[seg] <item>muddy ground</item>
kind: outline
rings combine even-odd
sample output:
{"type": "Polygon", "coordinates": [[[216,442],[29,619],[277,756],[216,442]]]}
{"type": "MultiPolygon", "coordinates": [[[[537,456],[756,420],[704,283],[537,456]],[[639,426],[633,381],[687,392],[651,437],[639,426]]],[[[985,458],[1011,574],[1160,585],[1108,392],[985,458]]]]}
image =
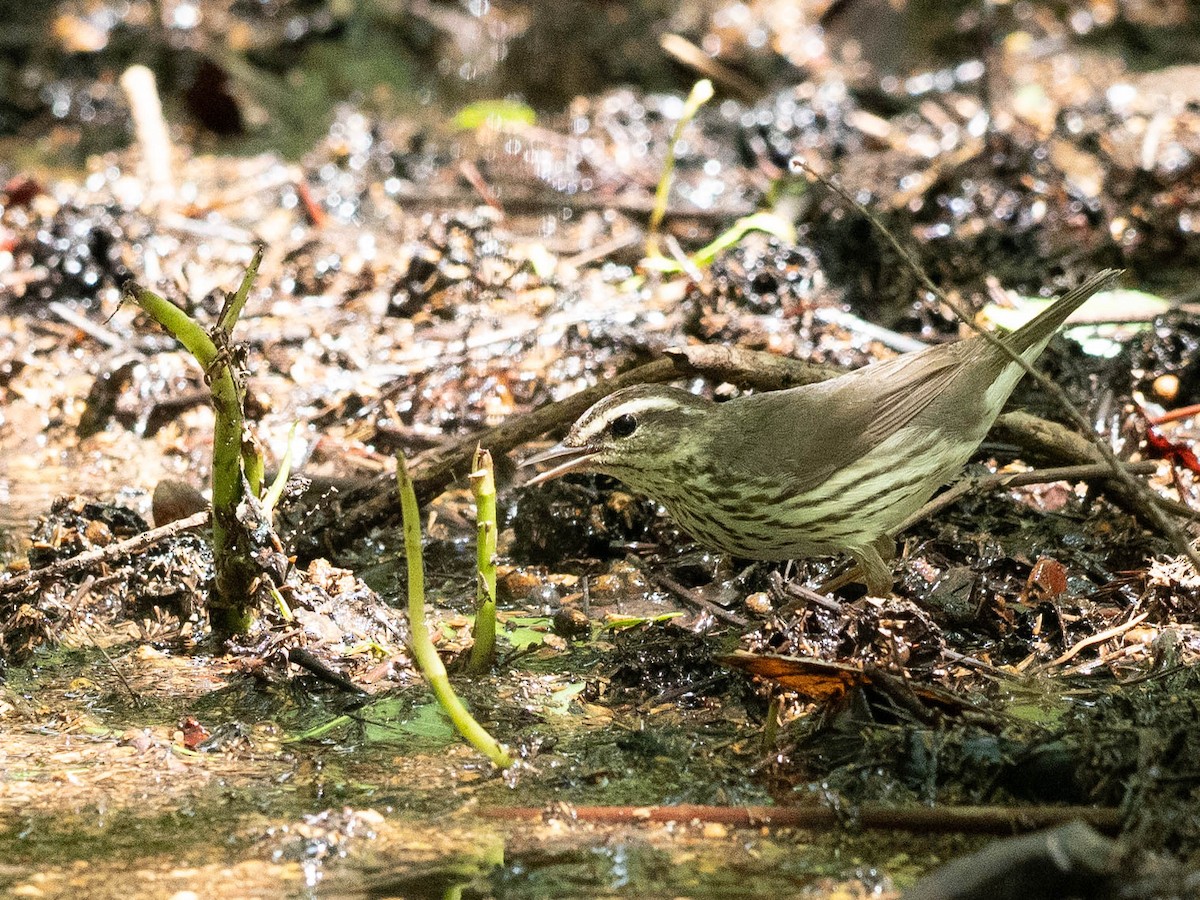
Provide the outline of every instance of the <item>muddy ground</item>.
{"type": "MultiPolygon", "coordinates": [[[[1195,520],[1196,216],[1200,214],[1200,61],[1188,57],[1200,27],[1187,4],[1073,3],[924,9],[920,4],[716,4],[683,10],[573,6],[541,19],[524,7],[346,11],[336,4],[185,4],[51,5],[17,37],[0,118],[0,498],[0,886],[14,896],[895,896],[940,865],[1007,835],[1084,819],[1097,834],[1072,838],[1063,882],[1004,863],[1022,896],[1186,896],[1200,852],[1195,776],[1199,577],[1147,505],[1093,472],[973,488],[902,535],[891,597],[867,598],[857,583],[820,593],[844,559],[754,565],[702,550],[652,502],[603,477],[577,476],[531,488],[515,463],[561,434],[579,409],[547,407],[639,368],[721,400],[763,385],[761,372],[662,362],[669,348],[725,345],[845,369],[961,334],[961,324],[918,275],[989,321],[1112,266],[1125,273],[1085,323],[1057,338],[1040,362],[1120,459],[1136,464],[1186,539],[1195,520]],[[273,469],[289,454],[299,477],[275,519],[279,584],[290,614],[266,602],[250,634],[217,640],[206,615],[214,562],[203,526],[50,578],[29,574],[206,508],[214,423],[207,372],[121,293],[130,280],[155,290],[210,327],[259,246],[264,260],[235,336],[251,427],[273,469]],[[459,740],[411,663],[394,455],[407,456],[423,506],[430,625],[465,702],[519,760],[503,773],[459,740]],[[485,676],[455,675],[474,617],[474,505],[464,478],[476,439],[494,451],[500,488],[500,658],[485,676]],[[120,85],[131,63],[153,69],[171,142],[165,149],[129,111],[145,94],[120,85]],[[657,262],[647,262],[655,193],[669,152],[676,160],[657,262]],[[773,213],[772,224],[708,255],[697,252],[755,210],[773,213]],[[704,76],[717,90],[669,148],[691,84],[704,76]],[[869,215],[788,163],[795,158],[844,187],[869,215]],[[877,225],[915,258],[909,266],[877,225]]],[[[1011,402],[1037,419],[1005,419],[970,464],[971,477],[1095,463],[1051,397],[1026,383],[1011,402]]],[[[997,896],[978,860],[955,896],[997,896]]]]}

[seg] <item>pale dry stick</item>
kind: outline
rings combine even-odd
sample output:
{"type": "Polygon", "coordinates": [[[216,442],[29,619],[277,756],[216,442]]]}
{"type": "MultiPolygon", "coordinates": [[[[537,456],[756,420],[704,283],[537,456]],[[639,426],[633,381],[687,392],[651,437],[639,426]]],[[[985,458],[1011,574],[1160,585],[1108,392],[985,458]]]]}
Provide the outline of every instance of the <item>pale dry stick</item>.
{"type": "Polygon", "coordinates": [[[637,231],[631,229],[620,236],[613,238],[589,248],[581,250],[570,256],[564,257],[560,260],[564,265],[578,269],[590,264],[607,258],[640,242],[643,236],[637,231]]]}
{"type": "Polygon", "coordinates": [[[738,628],[745,628],[748,624],[747,620],[735,613],[730,612],[700,596],[697,592],[681,584],[663,573],[648,570],[644,570],[651,580],[656,584],[675,595],[686,603],[708,613],[716,619],[738,628]]]}
{"type": "MultiPolygon", "coordinates": [[[[1111,470],[1105,462],[1034,470],[1016,473],[997,473],[959,480],[911,515],[892,531],[893,536],[903,532],[913,525],[930,517],[968,494],[1003,488],[1051,483],[1061,481],[1077,482],[1111,477],[1111,470]]],[[[1133,474],[1151,474],[1157,470],[1158,464],[1152,461],[1125,464],[1126,469],[1133,474]]]]}
{"type": "Polygon", "coordinates": [[[252,231],[219,219],[192,219],[178,213],[166,213],[156,221],[155,228],[158,233],[178,233],[203,239],[216,239],[225,241],[235,246],[248,246],[254,244],[258,238],[252,231]]]}
{"type": "Polygon", "coordinates": [[[154,74],[144,65],[132,65],[121,74],[120,83],[129,104],[137,141],[141,154],[148,189],[146,198],[150,206],[157,209],[169,204],[174,198],[174,179],[172,171],[172,146],[164,117],[154,74]]]}
{"type": "Polygon", "coordinates": [[[813,311],[814,318],[823,323],[834,325],[852,333],[860,334],[870,340],[877,341],[900,353],[915,352],[927,349],[930,345],[925,342],[865,320],[852,314],[833,307],[820,307],[813,311]]]}
{"type": "MultiPolygon", "coordinates": [[[[783,592],[794,600],[819,606],[832,612],[840,614],[844,611],[844,605],[835,599],[825,594],[795,582],[791,582],[783,586],[783,592]]],[[[794,606],[798,604],[789,604],[781,613],[794,606]]]]}
{"type": "Polygon", "coordinates": [[[1148,617],[1149,612],[1142,612],[1122,624],[1097,633],[1079,641],[1057,658],[1034,669],[1034,673],[1038,674],[1061,665],[1068,661],[1084,649],[1117,637],[1135,627],[1148,617]]]}
{"type": "Polygon", "coordinates": [[[8,292],[15,296],[24,296],[28,285],[39,282],[46,278],[49,270],[45,266],[37,265],[31,265],[27,268],[14,271],[0,272],[0,291],[8,292]]]}
{"type": "Polygon", "coordinates": [[[467,182],[476,192],[481,200],[502,219],[505,215],[504,209],[494,190],[474,163],[468,160],[463,160],[459,162],[459,172],[467,182]]]}
{"type": "Polygon", "coordinates": [[[893,211],[906,208],[914,199],[920,196],[941,179],[946,171],[957,167],[979,155],[986,145],[982,140],[971,140],[951,153],[942,155],[914,178],[911,184],[899,191],[887,201],[888,207],[893,211]]]}
{"type": "MultiPolygon", "coordinates": [[[[922,832],[1000,833],[1007,834],[1050,827],[1077,820],[1085,821],[1101,831],[1117,831],[1123,818],[1118,808],[1087,806],[913,806],[891,807],[862,805],[855,809],[852,818],[856,826],[866,829],[908,830],[922,832]]],[[[845,825],[848,817],[847,811],[823,805],[728,806],[682,804],[673,806],[571,806],[565,811],[571,820],[582,822],[643,824],[657,822],[717,822],[737,827],[833,828],[845,825]]],[[[548,813],[544,807],[482,807],[478,813],[487,818],[515,821],[543,821],[548,813]]]]}
{"type": "Polygon", "coordinates": [[[677,263],[684,274],[694,282],[701,283],[704,277],[696,264],[686,253],[675,236],[668,233],[664,240],[671,258],[677,263]]]}
{"type": "Polygon", "coordinates": [[[86,552],[41,568],[28,571],[6,581],[0,581],[0,595],[16,592],[51,579],[74,573],[100,563],[112,561],[123,556],[137,553],[174,534],[208,524],[211,512],[206,510],[193,515],[141,533],[118,543],[86,552]]]}
{"type": "Polygon", "coordinates": [[[127,339],[117,335],[101,325],[92,321],[60,301],[51,301],[45,305],[61,320],[85,333],[101,344],[110,349],[114,349],[127,345],[127,339]]]}
{"type": "Polygon", "coordinates": [[[1012,674],[984,661],[971,656],[960,653],[944,646],[940,651],[943,657],[953,662],[978,671],[982,674],[995,678],[1002,679],[1012,678],[1012,674]]]}
{"type": "MultiPolygon", "coordinates": [[[[1146,647],[1140,644],[1123,645],[1110,651],[1102,651],[1096,659],[1078,663],[1057,673],[1058,678],[1068,678],[1079,675],[1087,674],[1092,670],[1103,667],[1110,668],[1124,661],[1144,667],[1148,661],[1146,647]]],[[[1122,679],[1119,683],[1124,686],[1127,682],[1122,679]]]]}
{"type": "Polygon", "coordinates": [[[667,33],[660,38],[660,47],[668,54],[684,65],[694,70],[702,76],[709,79],[745,101],[753,103],[765,94],[763,88],[717,60],[713,56],[679,34],[667,33]]]}
{"type": "MultiPolygon", "coordinates": [[[[793,157],[791,164],[793,171],[804,171],[838,196],[867,220],[880,233],[927,290],[954,312],[957,317],[992,346],[999,348],[1017,364],[1057,402],[1080,432],[1087,437],[1109,466],[1112,477],[1123,485],[1132,495],[1143,499],[1142,507],[1145,513],[1171,542],[1180,553],[1188,558],[1196,572],[1200,574],[1200,555],[1180,529],[1148,497],[1154,493],[1139,480],[1125,471],[1120,461],[1110,447],[1096,435],[1086,417],[1076,409],[1061,387],[1013,351],[993,333],[979,326],[970,315],[935,285],[909,252],[880,220],[839,184],[819,173],[799,157],[793,157]]],[[[1111,277],[1115,279],[1120,272],[1113,272],[1111,277]]]]}

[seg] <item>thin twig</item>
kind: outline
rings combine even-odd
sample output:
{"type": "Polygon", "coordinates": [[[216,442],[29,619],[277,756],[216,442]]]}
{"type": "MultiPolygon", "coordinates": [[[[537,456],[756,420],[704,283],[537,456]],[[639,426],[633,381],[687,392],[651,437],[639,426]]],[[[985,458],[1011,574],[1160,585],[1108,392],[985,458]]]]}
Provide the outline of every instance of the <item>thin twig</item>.
{"type": "Polygon", "coordinates": [[[880,343],[900,353],[915,352],[926,349],[931,345],[925,342],[865,320],[848,312],[831,307],[822,307],[814,310],[814,318],[823,323],[830,324],[880,343]]]}
{"type": "MultiPolygon", "coordinates": [[[[1074,482],[1110,478],[1112,473],[1110,468],[1105,462],[1043,469],[1014,473],[997,473],[959,480],[911,515],[892,531],[893,536],[903,532],[918,522],[922,521],[954,503],[965,495],[998,489],[1064,481],[1074,482]]],[[[1157,470],[1158,464],[1152,461],[1125,464],[1125,468],[1133,474],[1151,474],[1157,470]]]]}
{"type": "Polygon", "coordinates": [[[1122,634],[1135,627],[1148,617],[1149,613],[1142,612],[1120,625],[1115,626],[1090,636],[1078,642],[1059,657],[1037,668],[1035,672],[1042,672],[1060,666],[1088,647],[1103,643],[1122,634]]]}
{"type": "Polygon", "coordinates": [[[677,33],[669,33],[662,36],[659,42],[662,49],[679,62],[719,85],[728,92],[749,103],[753,103],[762,97],[765,92],[763,88],[739,73],[715,59],[712,55],[677,33]]]}
{"type": "MultiPolygon", "coordinates": [[[[1187,556],[1196,572],[1200,574],[1200,555],[1180,529],[1163,512],[1158,505],[1147,498],[1154,493],[1135,477],[1124,470],[1120,461],[1110,447],[1096,435],[1087,419],[1068,398],[1062,388],[1024,359],[993,333],[983,328],[941,289],[935,285],[920,265],[881,220],[859,202],[841,185],[818,172],[799,157],[793,157],[792,164],[793,170],[802,170],[818,181],[866,219],[884,238],[925,288],[955,313],[958,318],[990,344],[1005,353],[1045,390],[1059,405],[1082,434],[1086,436],[1110,467],[1112,477],[1119,482],[1135,497],[1142,499],[1141,507],[1145,515],[1158,527],[1180,553],[1187,556]]],[[[1114,272],[1111,277],[1115,278],[1120,272],[1114,272]]]]}
{"type": "Polygon", "coordinates": [[[1138,657],[1137,663],[1145,664],[1146,648],[1142,644],[1120,646],[1110,651],[1101,651],[1096,659],[1078,663],[1057,673],[1059,678],[1067,678],[1086,673],[1102,667],[1113,667],[1122,661],[1138,657]]]}
{"type": "Polygon", "coordinates": [[[665,589],[686,603],[704,611],[721,621],[738,628],[745,628],[748,624],[746,619],[734,613],[728,611],[702,597],[695,591],[686,587],[663,573],[645,570],[652,581],[665,589]]]}
{"type": "Polygon", "coordinates": [[[356,684],[349,678],[334,669],[327,663],[305,648],[293,647],[286,651],[287,661],[309,672],[321,681],[339,688],[348,692],[363,695],[367,693],[365,689],[356,684]]]}
{"type": "Polygon", "coordinates": [[[130,683],[104,648],[93,639],[90,634],[86,634],[88,639],[93,648],[97,650],[105,660],[114,673],[130,695],[135,706],[139,708],[143,706],[143,700],[130,683]]]}
{"type": "Polygon", "coordinates": [[[974,657],[960,653],[944,646],[941,650],[942,656],[953,662],[978,671],[988,676],[999,678],[1012,678],[1012,674],[974,657]]]}
{"type": "Polygon", "coordinates": [[[819,606],[838,615],[844,612],[845,606],[835,599],[825,594],[794,582],[789,582],[782,588],[786,595],[802,602],[819,606]]]}
{"type": "Polygon", "coordinates": [[[177,533],[208,524],[211,513],[206,510],[193,515],[141,533],[118,543],[82,553],[74,557],[56,562],[41,568],[28,571],[6,581],[0,581],[0,595],[21,591],[30,586],[80,571],[89,567],[143,551],[156,543],[177,533]]]}
{"type": "Polygon", "coordinates": [[[101,344],[111,349],[121,347],[127,344],[127,339],[116,334],[71,308],[61,301],[50,301],[45,306],[58,318],[88,335],[101,344]]]}
{"type": "Polygon", "coordinates": [[[120,79],[133,119],[147,187],[147,199],[153,208],[161,208],[170,204],[174,196],[175,184],[172,167],[173,151],[168,128],[164,117],[154,74],[144,65],[133,65],[124,71],[120,79]]]}
{"type": "MultiPolygon", "coordinates": [[[[677,806],[591,806],[569,807],[565,814],[574,821],[611,824],[715,822],[740,827],[832,828],[850,821],[862,828],[949,833],[1009,834],[1051,827],[1080,819],[1101,831],[1114,832],[1121,824],[1121,812],[1117,808],[1081,806],[899,807],[860,806],[852,814],[827,806],[754,806],[736,807],[682,804],[677,806]]],[[[547,810],[539,807],[494,807],[480,809],[479,813],[488,818],[516,821],[540,821],[547,818],[547,810]]]]}
{"type": "Polygon", "coordinates": [[[638,231],[630,229],[616,237],[591,247],[580,250],[571,256],[561,258],[560,262],[565,266],[578,269],[607,258],[641,241],[642,236],[638,231]]]}
{"type": "MultiPolygon", "coordinates": [[[[1024,452],[1068,464],[1089,464],[1102,461],[1087,437],[1049,420],[1043,419],[1022,411],[1015,411],[999,416],[991,432],[1001,440],[1018,444],[1024,452]]],[[[1136,514],[1144,515],[1144,502],[1138,502],[1142,498],[1114,480],[1104,482],[1117,501],[1136,514]]],[[[1150,492],[1149,497],[1155,506],[1180,517],[1194,520],[1200,517],[1196,511],[1185,505],[1161,496],[1155,492],[1150,492]]],[[[1155,524],[1155,520],[1149,519],[1150,524],[1155,524]]]]}
{"type": "MultiPolygon", "coordinates": [[[[93,648],[98,651],[129,694],[134,705],[140,709],[143,705],[142,699],[119,668],[103,646],[96,641],[85,625],[81,630],[82,634],[93,648]]],[[[91,590],[96,581],[94,576],[89,575],[75,592],[71,602],[72,610],[78,605],[91,590]]]]}

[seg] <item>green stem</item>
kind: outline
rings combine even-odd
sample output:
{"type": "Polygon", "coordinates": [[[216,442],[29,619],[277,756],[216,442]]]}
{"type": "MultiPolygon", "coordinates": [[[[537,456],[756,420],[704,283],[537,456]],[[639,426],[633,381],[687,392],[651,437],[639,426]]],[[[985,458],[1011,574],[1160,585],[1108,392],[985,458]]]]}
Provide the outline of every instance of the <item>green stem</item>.
{"type": "Polygon", "coordinates": [[[262,504],[269,517],[274,511],[283,493],[290,475],[291,464],[296,435],[299,427],[299,421],[293,421],[289,431],[285,452],[280,462],[279,469],[274,479],[263,496],[262,504]]]}
{"type": "MultiPolygon", "coordinates": [[[[228,297],[219,317],[217,327],[224,340],[226,346],[230,346],[233,330],[243,310],[256,277],[264,254],[264,248],[260,245],[255,251],[236,292],[228,297]]],[[[241,440],[241,451],[243,471],[253,496],[260,496],[265,475],[263,455],[259,446],[251,434],[243,429],[241,440]]],[[[244,396],[244,387],[238,386],[239,410],[244,396]]]]}
{"type": "Polygon", "coordinates": [[[763,751],[767,754],[774,753],[778,746],[779,725],[782,708],[782,702],[779,694],[773,694],[770,700],[762,734],[763,751]]]}
{"type": "Polygon", "coordinates": [[[205,330],[182,310],[152,291],[131,285],[126,294],[177,339],[195,358],[209,379],[215,415],[212,469],[213,511],[212,528],[217,590],[209,605],[210,621],[215,632],[224,635],[247,632],[253,621],[251,586],[259,570],[250,557],[249,546],[236,519],[236,510],[243,497],[243,438],[245,426],[239,390],[231,362],[205,330]]]}
{"type": "Polygon", "coordinates": [[[702,79],[693,86],[673,133],[668,146],[662,173],[656,187],[654,203],[648,225],[648,233],[646,245],[646,255],[651,258],[661,257],[658,243],[658,233],[666,213],[675,164],[676,147],[679,142],[686,127],[695,116],[701,106],[713,97],[714,91],[712,83],[707,79],[702,79]]]}
{"type": "Polygon", "coordinates": [[[425,596],[419,511],[411,478],[403,454],[397,454],[397,478],[403,522],[403,532],[407,562],[408,582],[408,614],[414,658],[440,704],[462,736],[501,769],[512,765],[512,759],[503,746],[474,719],[453,691],[444,666],[433,645],[425,619],[425,596]]]}
{"type": "Polygon", "coordinates": [[[496,568],[495,563],[497,535],[496,493],[492,459],[489,451],[477,447],[469,479],[476,503],[477,515],[477,584],[476,613],[468,672],[475,674],[483,673],[491,667],[495,656],[496,616],[496,568]]]}
{"type": "Polygon", "coordinates": [[[227,336],[231,334],[249,297],[249,293],[256,278],[264,253],[264,248],[260,245],[255,251],[236,292],[229,298],[222,311],[217,325],[227,336]]]}

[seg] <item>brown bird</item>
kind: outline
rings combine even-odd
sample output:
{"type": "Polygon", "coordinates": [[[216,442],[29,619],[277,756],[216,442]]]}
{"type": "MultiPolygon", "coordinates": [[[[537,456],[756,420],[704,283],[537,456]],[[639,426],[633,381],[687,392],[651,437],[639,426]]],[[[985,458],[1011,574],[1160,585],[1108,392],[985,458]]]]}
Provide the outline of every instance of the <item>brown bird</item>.
{"type": "MultiPolygon", "coordinates": [[[[977,336],[875,363],[821,383],[743,396],[720,404],[670,386],[640,385],[617,391],[585,411],[562,442],[523,464],[557,463],[528,482],[534,485],[574,471],[606,473],[660,502],[699,543],[746,559],[781,560],[847,552],[858,562],[872,596],[890,592],[892,577],[884,559],[894,556],[894,530],[960,471],[982,441],[1025,371],[1003,351],[977,336]]],[[[1093,277],[1000,341],[1029,363],[1036,359],[1071,313],[1119,273],[1109,270],[1093,277]]]]}

